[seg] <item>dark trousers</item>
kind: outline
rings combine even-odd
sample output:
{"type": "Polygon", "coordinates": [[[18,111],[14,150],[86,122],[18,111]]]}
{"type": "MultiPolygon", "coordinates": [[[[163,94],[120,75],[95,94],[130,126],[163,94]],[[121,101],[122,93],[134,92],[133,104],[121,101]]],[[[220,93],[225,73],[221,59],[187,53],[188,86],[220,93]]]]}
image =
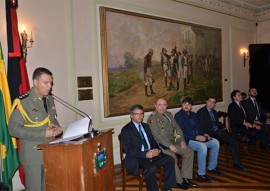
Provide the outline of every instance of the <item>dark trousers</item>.
{"type": "Polygon", "coordinates": [[[230,133],[226,130],[219,130],[209,133],[210,136],[215,138],[225,144],[229,145],[230,149],[230,150],[232,154],[233,163],[237,165],[241,164],[241,161],[239,148],[237,142],[236,136],[234,134],[230,133]]]}
{"type": "Polygon", "coordinates": [[[253,144],[257,142],[255,141],[259,141],[261,144],[263,146],[267,144],[268,133],[269,127],[266,125],[260,125],[261,129],[258,130],[254,128],[248,128],[248,129],[244,126],[242,126],[237,129],[236,128],[236,133],[243,133],[248,136],[248,137],[253,144]]]}
{"type": "Polygon", "coordinates": [[[175,171],[174,166],[175,166],[174,162],[175,162],[173,158],[167,155],[164,155],[164,154],[160,157],[155,158],[152,160],[147,160],[143,159],[139,160],[139,167],[144,170],[146,185],[148,191],[154,191],[159,190],[158,187],[157,183],[156,170],[156,165],[162,166],[164,170],[164,181],[163,188],[164,190],[176,187],[176,182],[175,171]]]}

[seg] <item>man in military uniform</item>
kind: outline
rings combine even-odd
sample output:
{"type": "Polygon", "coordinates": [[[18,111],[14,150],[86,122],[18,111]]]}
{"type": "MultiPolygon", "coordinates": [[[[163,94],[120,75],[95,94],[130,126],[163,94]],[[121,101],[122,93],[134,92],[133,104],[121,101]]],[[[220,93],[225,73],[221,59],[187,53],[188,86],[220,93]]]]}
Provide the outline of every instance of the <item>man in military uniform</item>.
{"type": "Polygon", "coordinates": [[[21,149],[19,154],[21,163],[25,174],[26,182],[25,186],[27,191],[34,191],[45,190],[45,181],[43,165],[43,155],[42,150],[37,150],[35,146],[46,141],[53,140],[62,133],[63,129],[59,124],[56,118],[56,111],[53,97],[49,95],[52,89],[53,83],[53,77],[51,72],[45,68],[37,68],[33,74],[33,86],[30,91],[14,101],[11,114],[8,125],[10,135],[20,139],[20,145],[21,149]]]}
{"type": "Polygon", "coordinates": [[[149,84],[150,87],[150,91],[151,95],[155,94],[155,92],[153,90],[153,85],[154,81],[151,71],[152,58],[153,54],[153,49],[149,49],[148,53],[144,58],[144,74],[145,90],[145,96],[147,97],[149,96],[147,91],[148,87],[149,84]]]}
{"type": "Polygon", "coordinates": [[[183,75],[182,77],[184,81],[184,88],[185,90],[187,86],[187,82],[189,71],[188,72],[189,67],[188,64],[190,63],[189,61],[189,57],[187,51],[188,50],[183,50],[182,62],[183,70],[183,75]]]}
{"type": "Polygon", "coordinates": [[[169,92],[171,90],[172,82],[172,75],[170,67],[171,67],[171,60],[170,62],[171,56],[167,54],[167,50],[164,48],[162,48],[161,57],[161,65],[163,73],[165,85],[165,89],[166,87],[169,92]],[[167,84],[167,78],[169,78],[169,87],[167,84]]]}
{"type": "Polygon", "coordinates": [[[153,136],[160,146],[163,152],[164,153],[171,156],[175,159],[175,164],[176,180],[178,187],[182,189],[186,189],[189,187],[196,187],[197,185],[188,180],[191,179],[193,174],[193,163],[194,153],[192,149],[188,147],[185,141],[182,131],[174,119],[172,113],[167,111],[167,104],[166,100],[161,98],[157,100],[155,107],[155,111],[150,115],[147,122],[150,126],[152,131],[153,136]],[[181,172],[178,166],[178,159],[176,155],[182,155],[182,159],[181,172]]]}

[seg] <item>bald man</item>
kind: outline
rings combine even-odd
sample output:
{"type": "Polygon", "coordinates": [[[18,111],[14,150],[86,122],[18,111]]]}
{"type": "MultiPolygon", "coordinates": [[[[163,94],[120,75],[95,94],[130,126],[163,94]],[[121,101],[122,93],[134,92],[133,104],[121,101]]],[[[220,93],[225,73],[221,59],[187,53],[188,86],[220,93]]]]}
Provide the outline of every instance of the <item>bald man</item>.
{"type": "Polygon", "coordinates": [[[193,171],[193,163],[194,153],[192,149],[188,147],[186,143],[181,129],[176,122],[171,112],[167,111],[167,101],[162,98],[157,100],[155,107],[155,111],[150,115],[147,122],[150,126],[154,137],[156,141],[160,146],[163,152],[164,153],[171,156],[175,159],[175,163],[176,181],[179,188],[183,189],[187,189],[190,187],[196,187],[197,185],[191,182],[189,179],[192,179],[193,171]],[[183,159],[182,158],[181,173],[178,165],[178,160],[177,155],[181,155],[183,159]]]}

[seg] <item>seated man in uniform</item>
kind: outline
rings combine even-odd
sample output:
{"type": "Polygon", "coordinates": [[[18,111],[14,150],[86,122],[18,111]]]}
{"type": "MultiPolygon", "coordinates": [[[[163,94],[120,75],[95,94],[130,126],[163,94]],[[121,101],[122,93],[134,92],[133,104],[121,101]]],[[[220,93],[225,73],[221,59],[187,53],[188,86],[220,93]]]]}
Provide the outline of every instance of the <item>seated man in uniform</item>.
{"type": "Polygon", "coordinates": [[[155,111],[150,115],[147,121],[151,128],[153,135],[164,153],[171,156],[175,159],[175,164],[176,180],[178,187],[182,189],[186,189],[189,187],[196,187],[197,185],[191,182],[189,179],[192,179],[193,171],[193,164],[194,154],[191,148],[187,146],[182,132],[180,128],[177,124],[172,115],[167,109],[167,103],[165,99],[162,98],[157,100],[155,107],[155,111]],[[181,173],[178,165],[178,159],[176,155],[181,155],[183,159],[182,158],[181,173]]]}

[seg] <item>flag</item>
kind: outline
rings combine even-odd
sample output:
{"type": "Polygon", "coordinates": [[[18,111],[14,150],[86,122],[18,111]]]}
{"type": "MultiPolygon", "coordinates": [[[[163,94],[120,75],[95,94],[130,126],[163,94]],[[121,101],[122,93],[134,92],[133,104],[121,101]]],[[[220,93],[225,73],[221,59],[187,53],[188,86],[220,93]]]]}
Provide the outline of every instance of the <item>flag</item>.
{"type": "Polygon", "coordinates": [[[9,190],[12,190],[12,179],[14,175],[14,174],[19,166],[19,161],[17,149],[15,147],[14,143],[11,138],[9,134],[8,129],[7,122],[10,115],[11,109],[11,101],[10,97],[9,90],[6,73],[3,57],[1,43],[0,41],[0,137],[1,153],[0,153],[2,157],[1,174],[2,179],[1,181],[7,184],[9,188],[9,190]]]}
{"type": "MultiPolygon", "coordinates": [[[[27,71],[26,66],[26,59],[23,57],[22,50],[18,28],[17,12],[16,11],[18,7],[18,0],[6,0],[6,17],[7,31],[8,53],[8,84],[9,84],[11,100],[13,101],[15,99],[20,95],[30,90],[30,88],[27,71]]],[[[25,185],[25,178],[23,170],[21,164],[19,168],[19,173],[22,184],[25,185]]],[[[19,141],[17,141],[18,151],[20,153],[19,141]]]]}

